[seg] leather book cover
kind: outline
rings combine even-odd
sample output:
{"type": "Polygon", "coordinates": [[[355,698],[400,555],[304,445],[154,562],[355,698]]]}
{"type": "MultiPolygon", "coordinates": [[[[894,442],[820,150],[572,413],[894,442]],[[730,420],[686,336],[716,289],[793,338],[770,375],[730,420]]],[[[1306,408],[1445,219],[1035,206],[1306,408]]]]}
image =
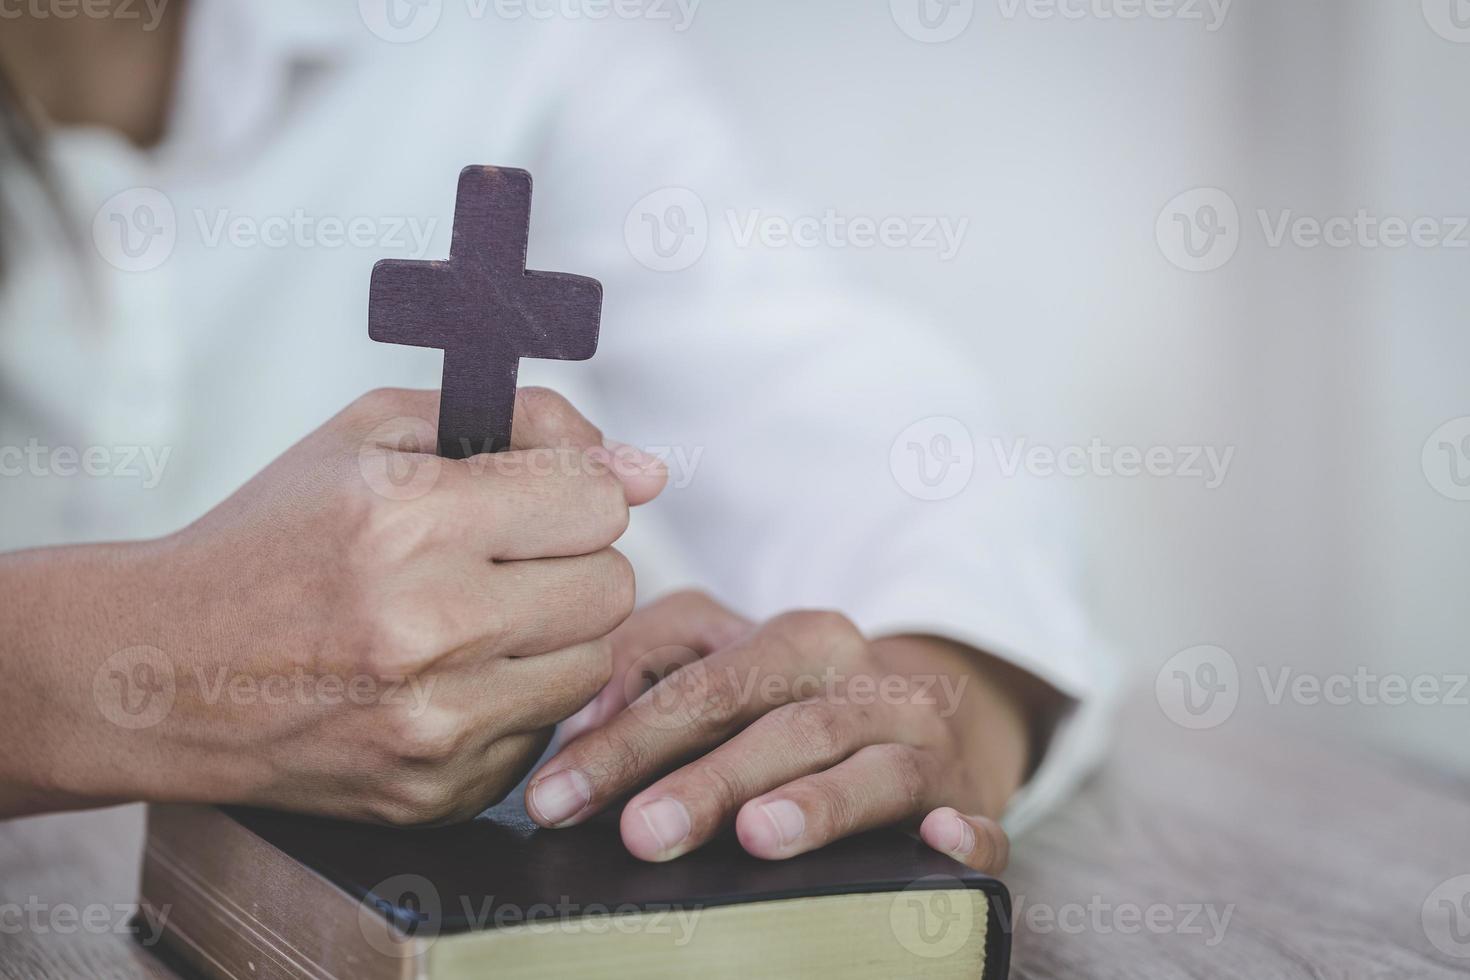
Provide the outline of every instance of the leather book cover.
{"type": "Polygon", "coordinates": [[[938,893],[963,889],[978,893],[989,906],[985,943],[985,977],[996,980],[1007,977],[1010,940],[1010,897],[1000,881],[964,867],[897,830],[859,835],[786,861],[772,862],[748,856],[730,834],[674,861],[655,865],[633,858],[621,844],[615,818],[604,816],[578,828],[550,831],[537,827],[526,814],[516,793],[470,823],[432,829],[404,830],[241,808],[223,809],[233,820],[366,906],[374,907],[405,932],[426,931],[442,937],[581,915],[693,911],[752,903],[846,895],[892,893],[897,914],[917,916],[917,934],[942,939],[951,912],[938,893]]]}

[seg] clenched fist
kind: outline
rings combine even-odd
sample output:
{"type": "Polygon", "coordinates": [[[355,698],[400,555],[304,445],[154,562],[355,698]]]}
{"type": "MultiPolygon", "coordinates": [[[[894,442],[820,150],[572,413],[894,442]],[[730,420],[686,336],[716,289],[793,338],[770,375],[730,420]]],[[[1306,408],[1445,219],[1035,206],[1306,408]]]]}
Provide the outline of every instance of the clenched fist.
{"type": "Polygon", "coordinates": [[[0,769],[0,814],[138,798],[242,803],[399,824],[426,824],[468,817],[507,793],[545,746],[552,726],[584,705],[611,675],[608,635],[634,608],[634,577],[628,562],[611,547],[627,527],[629,507],[656,497],[666,479],[661,464],[636,450],[609,442],[559,395],[525,388],[518,400],[511,452],[452,461],[433,456],[437,393],[384,390],[363,397],[293,448],[195,525],[158,542],[34,551],[0,558],[0,578],[20,602],[4,618],[21,681],[5,696],[0,735],[11,749],[0,769]]]}

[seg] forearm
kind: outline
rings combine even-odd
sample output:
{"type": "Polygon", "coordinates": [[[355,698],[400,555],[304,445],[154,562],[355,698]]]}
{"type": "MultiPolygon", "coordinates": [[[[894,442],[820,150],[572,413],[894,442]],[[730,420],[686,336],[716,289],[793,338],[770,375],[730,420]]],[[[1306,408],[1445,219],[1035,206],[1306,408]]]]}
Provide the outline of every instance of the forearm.
{"type": "Polygon", "coordinates": [[[106,709],[122,705],[102,703],[110,694],[107,677],[98,675],[117,651],[155,640],[139,625],[158,598],[146,599],[147,553],[157,546],[108,544],[43,549],[0,555],[0,657],[6,682],[0,689],[0,741],[8,748],[0,757],[0,817],[107,804],[138,797],[145,792],[134,756],[140,751],[140,732],[108,722],[106,709]]]}

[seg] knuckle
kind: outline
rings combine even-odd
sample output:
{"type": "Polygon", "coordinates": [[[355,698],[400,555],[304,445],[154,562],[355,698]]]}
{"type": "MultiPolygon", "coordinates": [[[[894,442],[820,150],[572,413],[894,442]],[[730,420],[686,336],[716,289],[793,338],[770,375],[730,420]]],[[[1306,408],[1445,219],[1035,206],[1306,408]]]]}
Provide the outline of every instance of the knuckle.
{"type": "Polygon", "coordinates": [[[694,712],[694,721],[707,729],[723,731],[735,723],[742,713],[742,698],[732,679],[726,675],[712,671],[706,661],[702,660],[674,673],[669,680],[685,697],[694,712]]]}
{"type": "Polygon", "coordinates": [[[422,822],[409,805],[396,799],[373,799],[365,804],[367,817],[372,822],[401,829],[414,827],[422,822]]]}
{"type": "Polygon", "coordinates": [[[780,721],[790,737],[806,755],[824,760],[838,757],[848,746],[848,727],[845,717],[832,705],[819,701],[807,701],[785,706],[778,710],[780,721]]]}
{"type": "Polygon", "coordinates": [[[567,668],[559,676],[554,689],[546,692],[544,698],[536,704],[535,719],[548,725],[554,725],[564,720],[571,714],[592,701],[611,679],[613,671],[611,646],[605,637],[578,645],[559,654],[567,659],[567,668]]]}
{"type": "Polygon", "coordinates": [[[395,677],[415,674],[436,660],[448,647],[449,628],[445,618],[430,602],[409,600],[398,603],[371,603],[368,612],[359,618],[365,625],[366,635],[362,643],[363,667],[374,677],[395,677]]]}
{"type": "Polygon", "coordinates": [[[620,623],[631,615],[636,603],[636,575],[630,559],[615,549],[607,549],[606,554],[607,567],[603,576],[604,602],[610,617],[620,623]]]}
{"type": "Polygon", "coordinates": [[[582,766],[593,778],[593,786],[623,786],[634,780],[640,773],[647,772],[647,753],[643,743],[618,726],[609,726],[596,732],[596,746],[600,749],[584,760],[582,766]]]}
{"type": "Polygon", "coordinates": [[[429,407],[429,402],[434,396],[433,392],[394,387],[380,387],[365,393],[348,406],[346,414],[356,421],[370,424],[386,418],[425,413],[429,407]]]}
{"type": "Polygon", "coordinates": [[[843,665],[856,665],[866,657],[868,649],[867,641],[858,627],[844,614],[833,611],[810,612],[812,641],[828,662],[843,665]]]}
{"type": "Polygon", "coordinates": [[[420,712],[401,712],[390,724],[393,741],[393,750],[401,761],[434,764],[446,763],[456,758],[462,751],[467,740],[467,728],[456,715],[446,710],[439,709],[420,712]]]}
{"type": "Polygon", "coordinates": [[[347,543],[345,551],[352,566],[361,570],[382,570],[420,557],[441,545],[445,527],[434,512],[423,500],[395,501],[367,492],[351,491],[343,495],[341,514],[347,523],[347,543]]]}
{"type": "MultiPolygon", "coordinates": [[[[557,444],[582,441],[597,431],[581,415],[563,395],[548,388],[532,386],[519,389],[517,397],[520,411],[536,432],[538,442],[545,444],[557,444]]],[[[600,442],[600,433],[596,435],[600,442]]]]}
{"type": "Polygon", "coordinates": [[[579,674],[588,692],[587,700],[603,689],[612,679],[614,670],[612,642],[605,636],[586,644],[589,650],[588,668],[579,674]]]}
{"type": "Polygon", "coordinates": [[[392,415],[396,407],[401,404],[405,393],[403,389],[387,387],[379,387],[366,392],[349,405],[348,412],[363,418],[375,418],[385,415],[392,415]]]}
{"type": "Polygon", "coordinates": [[[794,664],[817,664],[850,670],[862,663],[867,651],[866,642],[861,633],[845,616],[835,612],[799,610],[781,614],[768,621],[761,629],[762,637],[775,648],[774,654],[784,662],[794,664]]]}
{"type": "Polygon", "coordinates": [[[442,823],[450,818],[457,812],[460,800],[453,784],[446,780],[438,778],[430,778],[411,784],[409,810],[417,823],[423,825],[442,823]]]}
{"type": "Polygon", "coordinates": [[[558,392],[542,386],[526,386],[520,388],[517,393],[518,406],[535,422],[553,421],[567,417],[573,410],[568,400],[558,392]]]}
{"type": "Polygon", "coordinates": [[[843,659],[859,654],[867,648],[866,639],[856,625],[844,614],[834,611],[818,611],[809,613],[811,630],[815,638],[838,658],[843,659]]]}
{"type": "Polygon", "coordinates": [[[930,779],[930,767],[925,756],[911,747],[902,745],[886,745],[877,747],[874,751],[879,755],[894,787],[906,797],[911,806],[915,806],[925,797],[930,779]]]}
{"type": "Polygon", "coordinates": [[[834,653],[849,653],[852,649],[865,646],[865,641],[857,627],[844,615],[838,612],[826,610],[800,610],[782,614],[772,620],[772,627],[792,643],[809,652],[822,651],[834,653]]]}
{"type": "Polygon", "coordinates": [[[740,780],[722,765],[711,763],[702,766],[699,772],[698,779],[701,784],[695,798],[712,801],[721,815],[732,812],[744,802],[749,794],[745,792],[740,780]]]}
{"type": "Polygon", "coordinates": [[[606,548],[578,561],[584,562],[575,585],[567,588],[569,600],[577,604],[578,614],[585,624],[606,633],[617,627],[631,615],[636,603],[636,577],[630,560],[615,549],[606,548]]]}
{"type": "Polygon", "coordinates": [[[380,822],[397,827],[417,827],[445,821],[456,812],[458,796],[453,785],[445,780],[428,775],[397,779],[389,794],[370,803],[369,808],[374,818],[380,822]]]}
{"type": "Polygon", "coordinates": [[[607,545],[621,538],[630,524],[630,510],[622,484],[616,476],[606,470],[590,474],[591,491],[588,507],[594,516],[601,541],[607,545]]]}
{"type": "Polygon", "coordinates": [[[686,728],[707,733],[718,733],[730,729],[742,711],[740,695],[734,684],[711,671],[706,660],[696,660],[666,676],[641,696],[634,706],[639,712],[657,719],[656,724],[659,729],[686,728]]]}
{"type": "Polygon", "coordinates": [[[856,826],[859,818],[858,809],[852,797],[831,780],[822,779],[810,788],[818,824],[828,836],[835,837],[845,836],[856,826]]]}

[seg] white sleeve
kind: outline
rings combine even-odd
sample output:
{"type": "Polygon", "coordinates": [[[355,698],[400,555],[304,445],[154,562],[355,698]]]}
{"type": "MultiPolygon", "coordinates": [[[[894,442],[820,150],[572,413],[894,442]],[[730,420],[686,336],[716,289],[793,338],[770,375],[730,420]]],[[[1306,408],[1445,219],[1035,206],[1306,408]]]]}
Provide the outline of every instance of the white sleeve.
{"type": "MultiPolygon", "coordinates": [[[[606,284],[602,345],[592,367],[608,432],[671,452],[674,483],[658,503],[698,581],[729,605],[756,618],[795,608],[833,608],[846,613],[871,636],[913,633],[938,634],[1003,658],[1046,681],[1072,701],[1038,770],[1006,815],[1016,830],[1066,793],[1101,751],[1116,672],[1079,611],[1072,565],[1078,546],[1036,499],[1035,486],[1006,476],[990,440],[1004,432],[980,371],[938,333],[869,284],[846,283],[815,248],[767,248],[741,242],[754,215],[793,218],[799,213],[759,190],[720,115],[693,87],[688,70],[654,51],[624,48],[568,67],[559,111],[537,167],[537,231],[557,243],[542,267],[598,271],[606,284]],[[697,234],[671,260],[652,252],[643,202],[651,193],[654,222],[666,203],[681,204],[697,233],[700,206],[707,216],[707,243],[700,253],[697,234]],[[649,267],[686,264],[675,272],[649,267]]],[[[666,252],[677,240],[665,225],[666,252]]]]}

